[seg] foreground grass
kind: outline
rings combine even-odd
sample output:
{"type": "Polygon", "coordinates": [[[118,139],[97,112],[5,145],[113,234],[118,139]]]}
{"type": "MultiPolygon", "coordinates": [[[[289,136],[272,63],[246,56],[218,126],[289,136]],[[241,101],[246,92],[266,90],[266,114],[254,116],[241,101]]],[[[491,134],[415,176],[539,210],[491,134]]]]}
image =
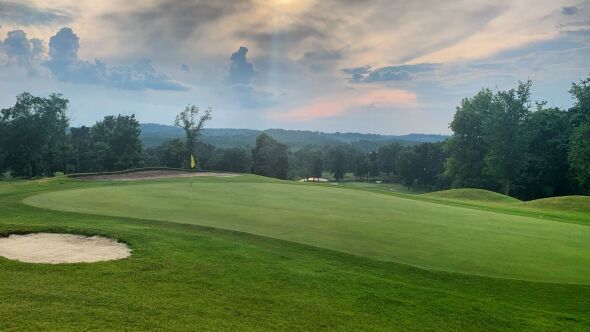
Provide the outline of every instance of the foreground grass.
{"type": "Polygon", "coordinates": [[[20,201],[33,193],[79,187],[111,185],[98,183],[48,181],[5,185],[0,183],[0,233],[48,231],[106,235],[128,242],[134,254],[126,260],[91,264],[45,265],[19,263],[0,258],[0,329],[35,330],[84,330],[93,329],[142,330],[165,329],[181,330],[226,329],[242,330],[265,329],[315,330],[319,329],[410,330],[590,330],[590,287],[510,280],[431,271],[253,235],[184,224],[43,210],[24,205],[20,201]]]}
{"type": "Polygon", "coordinates": [[[246,232],[388,261],[399,262],[432,269],[482,275],[531,280],[590,284],[590,254],[590,227],[579,225],[534,219],[506,214],[470,209],[355,190],[344,190],[330,186],[304,185],[285,182],[262,183],[236,178],[202,181],[164,181],[53,192],[26,198],[25,203],[39,207],[72,212],[167,221],[200,225],[246,232]]]}

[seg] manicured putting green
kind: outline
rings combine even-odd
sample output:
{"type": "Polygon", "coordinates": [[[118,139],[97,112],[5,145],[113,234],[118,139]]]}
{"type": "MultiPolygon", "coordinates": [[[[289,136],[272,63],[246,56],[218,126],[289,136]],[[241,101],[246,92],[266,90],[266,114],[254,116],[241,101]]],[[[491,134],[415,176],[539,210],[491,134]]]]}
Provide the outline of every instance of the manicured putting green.
{"type": "Polygon", "coordinates": [[[209,226],[246,232],[389,261],[400,262],[426,268],[482,275],[542,281],[590,284],[590,227],[452,206],[402,198],[383,194],[324,186],[281,183],[205,181],[193,183],[192,187],[188,182],[168,181],[164,182],[101,187],[61,191],[37,195],[25,199],[25,203],[39,207],[63,211],[158,220],[209,226]]]}

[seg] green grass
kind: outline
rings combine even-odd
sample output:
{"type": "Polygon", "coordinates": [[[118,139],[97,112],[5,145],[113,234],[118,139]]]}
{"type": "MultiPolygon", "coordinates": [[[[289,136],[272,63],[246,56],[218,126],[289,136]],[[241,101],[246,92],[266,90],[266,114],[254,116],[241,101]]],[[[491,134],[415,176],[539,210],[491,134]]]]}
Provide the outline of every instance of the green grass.
{"type": "Polygon", "coordinates": [[[469,188],[465,188],[461,189],[454,189],[439,191],[434,192],[425,194],[425,195],[434,197],[450,199],[469,200],[484,202],[511,203],[520,202],[518,199],[491,191],[481,189],[469,188]]]}
{"type": "Polygon", "coordinates": [[[333,186],[301,185],[284,182],[264,183],[240,181],[232,179],[223,181],[165,182],[59,191],[26,198],[25,203],[38,207],[71,212],[176,222],[214,227],[250,233],[339,251],[386,261],[398,262],[431,269],[482,275],[531,280],[590,284],[590,255],[584,254],[590,252],[590,227],[550,221],[540,221],[530,218],[464,208],[354,190],[342,190],[333,186]]]}
{"type": "Polygon", "coordinates": [[[546,210],[569,211],[581,213],[590,214],[590,196],[563,196],[561,197],[554,197],[529,201],[524,204],[527,207],[537,209],[546,210]]]}
{"type": "Polygon", "coordinates": [[[358,181],[349,181],[347,182],[338,182],[337,185],[341,187],[363,189],[374,191],[383,191],[395,193],[400,193],[412,195],[421,194],[426,192],[420,188],[412,187],[409,191],[406,186],[396,183],[376,183],[376,181],[364,182],[358,181]]]}
{"type": "MultiPolygon", "coordinates": [[[[523,330],[590,330],[590,286],[513,280],[422,269],[403,264],[256,235],[190,224],[123,217],[94,215],[36,208],[23,204],[22,199],[41,193],[48,193],[50,198],[62,193],[90,192],[104,190],[108,193],[129,190],[145,195],[139,187],[154,195],[165,196],[172,194],[161,190],[178,191],[178,195],[186,194],[190,185],[187,179],[143,182],[139,185],[126,183],[90,182],[57,179],[40,181],[0,183],[0,234],[40,231],[69,232],[109,236],[128,242],[134,254],[125,260],[90,264],[47,265],[21,263],[0,258],[0,330],[152,330],[156,329],[183,330],[523,330]]],[[[393,205],[391,214],[403,204],[416,202],[435,207],[435,216],[441,210],[458,208],[452,205],[427,203],[416,195],[412,201],[386,193],[371,193],[363,190],[292,184],[249,176],[228,179],[200,179],[194,181],[195,201],[202,200],[209,208],[194,209],[183,196],[195,219],[237,217],[246,222],[255,209],[270,224],[277,214],[291,220],[290,210],[301,212],[298,206],[310,203],[314,210],[301,215],[301,224],[321,230],[313,221],[326,222],[325,212],[331,205],[321,206],[310,201],[326,199],[336,207],[343,208],[344,203],[329,201],[328,193],[342,199],[351,195],[365,203],[364,198],[393,205]],[[273,193],[290,194],[298,199],[286,208],[277,196],[264,194],[268,189],[273,193]],[[232,204],[223,204],[220,212],[212,208],[224,197],[232,204]],[[312,194],[310,198],[298,197],[299,193],[312,194]],[[247,210],[243,216],[236,212],[241,207],[247,210]]],[[[547,222],[576,228],[558,228],[557,232],[583,231],[584,226],[547,222]]],[[[478,209],[458,209],[472,211],[477,216],[489,212],[478,209]]],[[[372,209],[358,205],[354,213],[372,209]]],[[[152,201],[145,201],[143,209],[151,209],[152,201]]],[[[342,233],[354,226],[344,222],[342,233]]],[[[52,208],[61,207],[64,202],[58,200],[52,208]]],[[[137,196],[124,198],[133,204],[137,196]]],[[[431,225],[433,233],[441,228],[431,225]]],[[[519,216],[514,223],[525,222],[519,216]]],[[[538,226],[548,221],[534,221],[538,226]]]]}

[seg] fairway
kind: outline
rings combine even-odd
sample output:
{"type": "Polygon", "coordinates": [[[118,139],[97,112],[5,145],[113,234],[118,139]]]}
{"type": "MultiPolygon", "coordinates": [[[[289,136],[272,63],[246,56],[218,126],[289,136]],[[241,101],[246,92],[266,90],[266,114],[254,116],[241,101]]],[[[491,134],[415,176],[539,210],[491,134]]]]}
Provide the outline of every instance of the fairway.
{"type": "Polygon", "coordinates": [[[338,251],[385,261],[398,262],[429,269],[506,278],[553,282],[590,284],[590,227],[433,203],[378,193],[328,186],[257,181],[253,176],[233,180],[221,179],[197,180],[191,185],[188,180],[168,180],[52,192],[28,197],[23,202],[37,207],[62,211],[121,217],[129,217],[201,225],[250,233],[338,251]]]}

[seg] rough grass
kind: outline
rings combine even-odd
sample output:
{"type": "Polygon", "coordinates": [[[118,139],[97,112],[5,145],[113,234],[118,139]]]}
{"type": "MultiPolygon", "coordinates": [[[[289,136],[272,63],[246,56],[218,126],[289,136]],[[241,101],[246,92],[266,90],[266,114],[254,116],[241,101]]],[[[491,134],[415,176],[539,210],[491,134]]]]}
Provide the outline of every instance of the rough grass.
{"type": "MultiPolygon", "coordinates": [[[[184,330],[472,330],[590,330],[590,286],[532,282],[432,271],[254,235],[186,224],[72,213],[34,208],[22,203],[22,199],[37,193],[84,187],[106,186],[108,184],[57,180],[0,184],[0,234],[35,232],[61,232],[108,236],[127,242],[134,254],[125,260],[92,264],[45,265],[21,263],[0,258],[0,330],[184,330]]],[[[243,177],[256,182],[276,182],[268,179],[243,177]]]]}
{"type": "Polygon", "coordinates": [[[453,189],[434,192],[425,194],[427,196],[450,199],[469,200],[484,202],[509,203],[521,202],[518,199],[505,195],[487,190],[471,188],[464,188],[460,189],[453,189]]]}
{"type": "Polygon", "coordinates": [[[525,202],[524,205],[529,208],[542,209],[554,210],[563,211],[573,211],[577,212],[590,213],[590,196],[563,196],[559,197],[553,197],[549,198],[541,199],[525,202]]]}
{"type": "Polygon", "coordinates": [[[166,221],[207,226],[245,232],[344,252],[381,260],[399,262],[432,269],[491,276],[532,280],[590,284],[590,255],[580,254],[590,251],[590,227],[479,210],[407,199],[379,193],[325,186],[287,182],[261,183],[252,178],[231,178],[227,179],[188,182],[179,180],[129,185],[110,186],[55,192],[29,197],[24,202],[38,207],[71,212],[166,221]]]}

